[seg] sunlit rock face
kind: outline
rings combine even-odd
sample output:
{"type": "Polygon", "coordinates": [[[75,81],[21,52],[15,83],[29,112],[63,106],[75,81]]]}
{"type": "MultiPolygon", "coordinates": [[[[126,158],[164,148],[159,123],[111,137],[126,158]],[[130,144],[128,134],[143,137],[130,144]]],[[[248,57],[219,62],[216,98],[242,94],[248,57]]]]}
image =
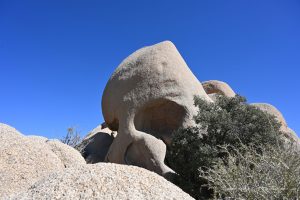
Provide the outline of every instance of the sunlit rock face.
{"type": "Polygon", "coordinates": [[[197,110],[194,105],[194,95],[198,96],[208,101],[212,101],[205,92],[201,84],[190,70],[174,45],[169,41],[165,41],[152,46],[145,47],[136,51],[124,60],[118,67],[112,75],[105,88],[102,99],[102,109],[105,121],[110,129],[119,133],[111,145],[106,157],[106,161],[118,163],[125,163],[144,167],[160,174],[165,175],[173,171],[164,164],[164,159],[166,151],[166,145],[170,144],[172,132],[180,127],[184,127],[192,124],[191,116],[195,115],[197,110]]]}
{"type": "Polygon", "coordinates": [[[163,199],[176,200],[190,200],[194,199],[191,197],[176,186],[162,177],[141,167],[121,165],[110,163],[100,163],[96,164],[81,165],[69,168],[47,175],[28,189],[21,193],[11,196],[12,200],[52,199],[68,200],[73,199],[89,200],[94,199],[109,200],[113,199],[120,200],[142,200],[159,200],[163,199]]]}
{"type": "Polygon", "coordinates": [[[47,174],[78,165],[85,164],[85,161],[78,151],[71,147],[56,140],[49,140],[46,138],[38,136],[25,136],[23,135],[15,129],[7,125],[0,123],[0,199],[7,199],[7,196],[19,192],[28,188],[35,182],[47,174]]]}
{"type": "Polygon", "coordinates": [[[222,81],[214,80],[208,80],[210,81],[206,81],[202,82],[202,85],[205,91],[209,96],[211,99],[215,101],[217,95],[222,95],[228,97],[234,97],[236,94],[230,86],[226,83],[222,81]]]}

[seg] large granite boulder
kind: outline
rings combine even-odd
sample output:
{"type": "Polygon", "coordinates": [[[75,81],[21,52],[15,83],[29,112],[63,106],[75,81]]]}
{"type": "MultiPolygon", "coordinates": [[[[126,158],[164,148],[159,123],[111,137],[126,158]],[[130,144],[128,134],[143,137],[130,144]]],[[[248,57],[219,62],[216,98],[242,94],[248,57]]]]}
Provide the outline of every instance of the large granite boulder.
{"type": "Polygon", "coordinates": [[[95,199],[108,200],[112,199],[125,200],[129,199],[132,200],[158,200],[162,199],[183,200],[194,199],[179,188],[155,173],[149,171],[139,167],[105,163],[97,163],[99,164],[77,166],[71,168],[67,168],[63,170],[49,175],[34,184],[26,191],[13,197],[12,199],[20,200],[39,199],[59,199],[63,200],[76,199],[80,199],[84,200],[95,199]]]}
{"type": "Polygon", "coordinates": [[[88,134],[77,147],[81,152],[87,163],[90,164],[101,162],[104,162],[106,154],[107,154],[108,150],[114,139],[117,133],[112,131],[108,128],[106,126],[104,122],[103,124],[99,125],[88,134]]]}
{"type": "Polygon", "coordinates": [[[27,137],[23,135],[15,129],[7,125],[0,123],[0,199],[6,199],[7,196],[26,189],[30,187],[36,181],[52,172],[58,171],[68,167],[80,164],[85,164],[85,161],[78,151],[56,140],[47,140],[46,138],[33,136],[27,137]]]}
{"type": "Polygon", "coordinates": [[[228,97],[234,97],[236,95],[232,88],[226,83],[221,81],[215,80],[212,80],[208,81],[202,82],[202,85],[206,93],[214,100],[217,94],[218,95],[222,95],[228,97]]]}
{"type": "Polygon", "coordinates": [[[124,60],[118,67],[112,75],[105,88],[102,99],[102,109],[105,121],[109,128],[114,131],[119,131],[111,146],[106,157],[106,161],[123,164],[126,164],[126,160],[133,160],[131,154],[137,155],[141,152],[149,158],[151,158],[151,162],[143,163],[143,167],[150,169],[160,174],[164,175],[172,172],[169,168],[164,165],[165,149],[165,144],[170,144],[172,132],[180,127],[191,125],[193,123],[192,116],[196,114],[197,110],[194,104],[194,96],[196,95],[208,101],[212,101],[205,92],[201,84],[193,74],[177,50],[173,43],[169,41],[165,41],[152,46],[145,47],[136,51],[124,60]],[[150,134],[152,137],[145,136],[150,134]],[[145,144],[152,144],[150,146],[145,144]],[[162,155],[155,155],[158,153],[162,155]]]}

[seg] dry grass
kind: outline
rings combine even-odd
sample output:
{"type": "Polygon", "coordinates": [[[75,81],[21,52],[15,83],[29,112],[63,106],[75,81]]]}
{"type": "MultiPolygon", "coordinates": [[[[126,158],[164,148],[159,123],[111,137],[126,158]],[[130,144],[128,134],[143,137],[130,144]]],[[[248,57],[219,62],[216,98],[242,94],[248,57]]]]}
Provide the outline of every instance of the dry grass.
{"type": "Polygon", "coordinates": [[[79,133],[74,127],[71,127],[67,129],[67,133],[66,136],[61,139],[61,142],[70,146],[76,148],[77,145],[81,143],[82,139],[80,135],[80,131],[79,133]]]}
{"type": "Polygon", "coordinates": [[[214,190],[214,199],[245,199],[250,200],[259,199],[263,200],[288,199],[300,199],[300,151],[291,145],[283,149],[260,147],[260,151],[258,154],[257,147],[243,146],[240,150],[229,146],[222,146],[222,151],[227,154],[226,161],[220,158],[214,167],[207,170],[200,170],[200,176],[208,180],[208,186],[214,190]]]}

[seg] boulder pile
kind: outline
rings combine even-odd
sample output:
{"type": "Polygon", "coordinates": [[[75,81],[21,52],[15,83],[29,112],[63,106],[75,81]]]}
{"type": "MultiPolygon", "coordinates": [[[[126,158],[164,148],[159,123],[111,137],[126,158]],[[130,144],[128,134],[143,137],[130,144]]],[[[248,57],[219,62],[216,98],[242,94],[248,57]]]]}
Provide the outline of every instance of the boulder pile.
{"type": "MultiPolygon", "coordinates": [[[[87,136],[83,145],[90,144],[83,148],[83,154],[87,162],[92,163],[100,161],[139,166],[155,172],[168,178],[175,172],[164,163],[167,146],[171,143],[171,136],[172,132],[180,127],[185,127],[193,124],[192,117],[196,114],[197,109],[194,105],[194,96],[198,96],[209,102],[215,102],[218,95],[229,97],[233,97],[237,94],[227,83],[217,80],[213,80],[205,81],[201,83],[190,70],[173,43],[169,41],[165,41],[157,44],[139,49],[122,61],[110,78],[105,88],[102,99],[102,111],[105,121],[104,125],[105,129],[95,131],[91,131],[94,139],[88,140],[91,136],[87,136]]],[[[267,104],[252,104],[259,109],[276,116],[277,120],[282,124],[282,131],[286,134],[283,136],[300,144],[299,139],[295,133],[288,127],[282,115],[274,106],[267,104]]]]}
{"type": "Polygon", "coordinates": [[[79,152],[73,148],[56,140],[49,140],[46,138],[38,136],[25,136],[12,127],[0,123],[0,200],[14,199],[17,200],[22,199],[26,200],[37,199],[84,199],[88,200],[93,199],[119,199],[117,200],[134,199],[138,200],[143,199],[193,199],[179,188],[160,176],[143,168],[109,163],[87,164],[79,152]]]}

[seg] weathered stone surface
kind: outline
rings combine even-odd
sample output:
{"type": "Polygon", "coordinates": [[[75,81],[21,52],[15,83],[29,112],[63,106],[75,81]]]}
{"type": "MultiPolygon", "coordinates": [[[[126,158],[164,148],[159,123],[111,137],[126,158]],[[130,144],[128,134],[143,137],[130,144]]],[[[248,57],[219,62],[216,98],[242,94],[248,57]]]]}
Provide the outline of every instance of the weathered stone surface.
{"type": "MultiPolygon", "coordinates": [[[[180,127],[190,125],[193,121],[191,120],[192,116],[196,114],[196,109],[194,105],[194,96],[196,95],[208,101],[212,101],[205,92],[201,84],[190,70],[174,45],[169,40],[149,47],[145,47],[133,53],[122,62],[115,71],[109,80],[105,88],[102,99],[102,109],[105,121],[108,126],[111,130],[118,131],[118,135],[113,142],[106,157],[107,161],[124,164],[126,159],[125,156],[130,154],[126,152],[129,146],[134,149],[134,146],[145,154],[152,151],[156,153],[164,151],[155,151],[156,148],[161,148],[159,138],[167,144],[170,143],[172,131],[176,130],[180,127]],[[152,146],[142,150],[140,145],[137,141],[148,140],[144,138],[144,134],[151,134],[157,138],[157,145],[151,140],[152,146]]],[[[152,169],[154,165],[160,166],[164,165],[162,160],[151,159],[155,161],[143,167],[148,169],[152,169]]],[[[165,155],[156,155],[155,158],[164,158],[165,155]]],[[[148,158],[154,155],[147,155],[148,158]]],[[[155,172],[163,171],[162,169],[155,172]]]]}
{"type": "Polygon", "coordinates": [[[83,156],[85,159],[87,163],[91,164],[100,162],[104,162],[105,158],[106,155],[110,146],[111,145],[116,134],[117,133],[110,130],[110,129],[106,127],[105,128],[104,124],[98,126],[94,129],[86,136],[78,147],[81,151],[83,156]]]}
{"type": "MultiPolygon", "coordinates": [[[[208,81],[202,82],[202,85],[206,93],[210,95],[211,94],[216,94],[223,95],[227,97],[234,97],[236,95],[235,93],[230,86],[226,83],[221,81],[215,80],[212,80],[208,81]]],[[[215,97],[216,96],[213,96],[213,100],[215,97]]]]}
{"type": "Polygon", "coordinates": [[[138,138],[135,142],[134,145],[130,145],[127,150],[125,156],[125,160],[126,164],[131,165],[133,165],[145,168],[151,171],[153,171],[159,174],[163,174],[166,178],[171,179],[173,173],[174,173],[172,169],[171,169],[162,162],[156,162],[159,161],[163,161],[165,160],[166,150],[166,146],[162,140],[157,140],[154,136],[140,132],[140,133],[142,137],[138,138]]]}
{"type": "Polygon", "coordinates": [[[32,185],[33,183],[51,172],[58,171],[68,166],[86,163],[79,153],[72,148],[59,142],[55,142],[58,147],[59,145],[60,153],[57,151],[53,151],[53,149],[43,137],[36,137],[32,136],[28,137],[24,136],[15,129],[7,125],[0,123],[0,199],[5,199],[7,195],[13,194],[22,190],[26,189],[32,185]]]}
{"type": "Polygon", "coordinates": [[[58,157],[65,167],[71,167],[78,164],[84,164],[86,163],[80,153],[75,149],[65,144],[64,144],[58,140],[54,139],[55,140],[47,140],[46,143],[53,153],[58,157]]]}
{"type": "Polygon", "coordinates": [[[14,197],[13,199],[21,199],[25,200],[34,199],[85,199],[101,199],[106,200],[110,199],[127,200],[127,199],[134,200],[147,199],[151,200],[166,199],[174,200],[193,199],[176,186],[154,173],[138,167],[105,163],[97,163],[99,164],[77,166],[72,168],[67,168],[62,171],[54,173],[44,178],[36,183],[25,192],[14,197]]]}

